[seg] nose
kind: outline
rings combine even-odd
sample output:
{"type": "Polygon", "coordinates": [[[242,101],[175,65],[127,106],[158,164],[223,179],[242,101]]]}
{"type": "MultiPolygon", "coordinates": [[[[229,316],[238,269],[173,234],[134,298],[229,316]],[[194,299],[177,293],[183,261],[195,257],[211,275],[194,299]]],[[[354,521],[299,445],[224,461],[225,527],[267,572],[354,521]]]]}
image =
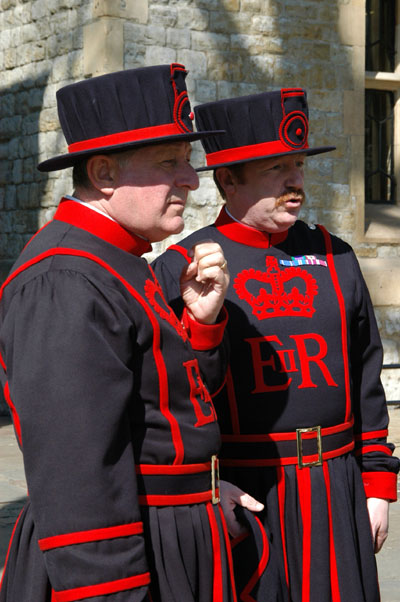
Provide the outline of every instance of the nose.
{"type": "Polygon", "coordinates": [[[304,176],[303,169],[297,166],[292,166],[288,171],[286,179],[286,186],[291,189],[303,190],[304,186],[304,176]]]}
{"type": "Polygon", "coordinates": [[[177,171],[176,178],[176,183],[178,187],[184,187],[190,190],[196,190],[199,186],[199,178],[197,173],[191,164],[184,160],[179,167],[177,171]]]}

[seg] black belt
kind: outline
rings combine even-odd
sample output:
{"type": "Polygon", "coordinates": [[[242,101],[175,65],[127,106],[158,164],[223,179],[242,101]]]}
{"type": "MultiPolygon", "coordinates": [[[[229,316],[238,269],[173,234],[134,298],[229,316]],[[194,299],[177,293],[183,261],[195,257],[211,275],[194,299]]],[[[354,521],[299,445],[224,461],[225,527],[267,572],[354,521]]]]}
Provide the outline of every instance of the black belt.
{"type": "Polygon", "coordinates": [[[222,435],[223,446],[220,455],[221,466],[249,467],[254,466],[274,466],[296,464],[301,467],[322,465],[323,461],[350,452],[354,447],[353,420],[331,427],[322,428],[318,426],[296,429],[296,431],[285,433],[273,433],[266,435],[222,435]]]}
{"type": "Polygon", "coordinates": [[[185,505],[210,501],[214,504],[219,503],[219,465],[217,456],[212,456],[211,461],[201,464],[171,465],[155,465],[141,464],[136,466],[136,471],[139,495],[139,504],[153,506],[175,505],[185,505]]]}

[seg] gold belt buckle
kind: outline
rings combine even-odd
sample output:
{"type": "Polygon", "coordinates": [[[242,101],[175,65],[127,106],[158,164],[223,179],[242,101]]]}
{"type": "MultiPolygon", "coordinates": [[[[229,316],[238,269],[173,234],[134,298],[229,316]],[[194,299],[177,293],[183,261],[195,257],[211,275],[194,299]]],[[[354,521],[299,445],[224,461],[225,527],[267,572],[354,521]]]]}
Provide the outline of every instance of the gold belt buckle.
{"type": "Polygon", "coordinates": [[[296,429],[297,443],[297,450],[298,464],[299,468],[314,466],[321,466],[323,462],[322,451],[321,426],[316,426],[314,427],[296,429]],[[317,447],[318,459],[314,461],[308,462],[303,462],[303,449],[302,445],[303,441],[302,436],[303,433],[309,433],[314,431],[317,435],[316,439],[317,443],[317,447]]]}
{"type": "Polygon", "coordinates": [[[219,489],[220,482],[219,471],[219,460],[217,455],[212,455],[211,460],[211,475],[212,497],[212,504],[217,504],[220,502],[219,489]],[[216,494],[218,489],[218,495],[216,494]]]}

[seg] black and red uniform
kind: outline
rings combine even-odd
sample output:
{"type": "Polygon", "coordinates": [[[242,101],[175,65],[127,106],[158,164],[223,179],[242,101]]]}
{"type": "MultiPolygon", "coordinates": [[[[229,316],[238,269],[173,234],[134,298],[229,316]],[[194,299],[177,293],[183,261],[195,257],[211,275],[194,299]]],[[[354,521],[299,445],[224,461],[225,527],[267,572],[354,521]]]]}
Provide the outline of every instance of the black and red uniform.
{"type": "MultiPolygon", "coordinates": [[[[187,252],[197,240],[212,239],[223,247],[231,277],[225,305],[229,314],[228,330],[231,348],[231,358],[225,387],[214,399],[222,434],[223,446],[220,454],[223,476],[266,503],[263,519],[274,552],[284,570],[291,600],[299,602],[378,602],[379,595],[374,554],[365,496],[395,500],[399,460],[392,456],[394,446],[387,442],[388,414],[380,378],[382,349],[369,295],[355,256],[350,246],[320,227],[310,227],[299,221],[285,233],[272,235],[253,229],[234,220],[223,209],[214,225],[201,229],[168,250],[152,265],[170,303],[179,313],[179,273],[189,258],[187,252]]],[[[237,582],[241,579],[240,566],[236,572],[237,582]]]]}
{"type": "Polygon", "coordinates": [[[27,245],[1,291],[1,324],[0,329],[2,382],[24,458],[29,499],[18,520],[11,541],[0,596],[1,602],[68,602],[87,599],[93,602],[183,602],[234,602],[226,529],[219,503],[212,503],[212,458],[220,448],[220,433],[209,391],[220,386],[228,363],[223,338],[226,316],[217,325],[203,326],[183,316],[183,325],[164,300],[163,293],[150,267],[140,255],[150,247],[147,242],[128,232],[111,219],[71,199],[63,199],[53,219],[27,245]]]}

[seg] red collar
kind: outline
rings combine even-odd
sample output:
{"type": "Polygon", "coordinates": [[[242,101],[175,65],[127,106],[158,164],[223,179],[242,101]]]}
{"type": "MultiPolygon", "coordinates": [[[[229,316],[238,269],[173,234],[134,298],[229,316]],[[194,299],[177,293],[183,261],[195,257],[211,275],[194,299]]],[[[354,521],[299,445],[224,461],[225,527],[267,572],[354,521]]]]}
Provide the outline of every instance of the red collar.
{"type": "Polygon", "coordinates": [[[281,233],[272,234],[264,231],[261,231],[234,220],[229,216],[224,207],[223,207],[215,223],[215,225],[222,234],[228,238],[234,241],[248,246],[260,248],[268,248],[276,245],[282,242],[287,238],[288,230],[281,233]]]}
{"type": "Polygon", "coordinates": [[[82,229],[123,250],[138,256],[151,250],[151,246],[149,242],[130,232],[108,217],[72,200],[62,198],[53,219],[67,223],[82,229]]]}

